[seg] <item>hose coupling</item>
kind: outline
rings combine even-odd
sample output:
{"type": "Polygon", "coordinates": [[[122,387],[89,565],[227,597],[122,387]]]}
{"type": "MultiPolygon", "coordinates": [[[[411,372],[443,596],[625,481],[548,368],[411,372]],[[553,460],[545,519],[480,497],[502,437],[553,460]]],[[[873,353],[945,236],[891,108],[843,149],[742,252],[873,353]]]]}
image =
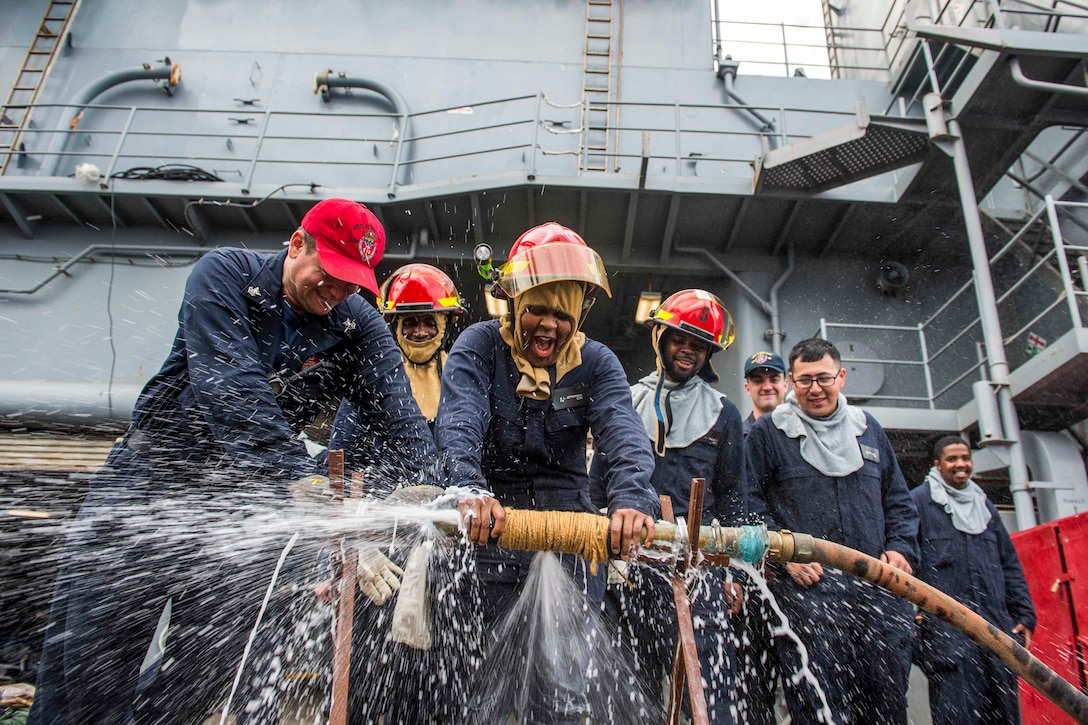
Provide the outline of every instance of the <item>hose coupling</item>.
{"type": "Polygon", "coordinates": [[[795,533],[784,529],[779,531],[768,531],[768,558],[779,563],[795,562],[800,563],[808,563],[813,560],[814,548],[814,540],[812,536],[804,533],[795,533]]]}

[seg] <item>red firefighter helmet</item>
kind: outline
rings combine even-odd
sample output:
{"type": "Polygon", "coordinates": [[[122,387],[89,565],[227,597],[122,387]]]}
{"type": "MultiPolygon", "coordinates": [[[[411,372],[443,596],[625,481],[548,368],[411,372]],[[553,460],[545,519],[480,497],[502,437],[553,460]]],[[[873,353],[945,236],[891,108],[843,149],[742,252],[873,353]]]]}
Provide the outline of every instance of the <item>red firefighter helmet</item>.
{"type": "Polygon", "coordinates": [[[571,230],[555,222],[549,222],[526,231],[515,242],[506,261],[499,270],[496,284],[508,297],[512,298],[531,288],[547,283],[559,281],[582,281],[611,295],[604,266],[598,254],[588,246],[580,236],[571,230]]]}
{"type": "Polygon", "coordinates": [[[712,348],[711,353],[723,350],[733,343],[736,333],[734,322],[728,310],[717,296],[704,290],[688,289],[671,294],[651,315],[648,324],[660,324],[692,335],[708,343],[712,348]]]}
{"type": "Polygon", "coordinates": [[[450,277],[439,269],[427,264],[415,263],[400,267],[382,284],[379,294],[379,309],[385,316],[433,313],[448,313],[460,316],[464,311],[463,301],[450,277]]]}

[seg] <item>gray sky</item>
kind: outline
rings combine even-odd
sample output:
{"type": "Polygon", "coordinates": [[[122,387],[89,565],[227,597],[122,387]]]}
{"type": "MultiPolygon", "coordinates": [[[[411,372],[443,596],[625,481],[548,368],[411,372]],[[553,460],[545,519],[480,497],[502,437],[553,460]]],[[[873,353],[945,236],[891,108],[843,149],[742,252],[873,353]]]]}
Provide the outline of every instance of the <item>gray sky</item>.
{"type": "Polygon", "coordinates": [[[810,29],[786,27],[785,31],[790,75],[796,67],[802,67],[809,77],[828,78],[827,62],[820,0],[763,0],[759,2],[748,0],[718,0],[719,18],[723,22],[722,31],[724,52],[742,62],[741,73],[751,75],[786,75],[785,56],[782,45],[783,29],[779,24],[811,26],[810,29]],[[796,44],[822,46],[808,48],[796,44]]]}

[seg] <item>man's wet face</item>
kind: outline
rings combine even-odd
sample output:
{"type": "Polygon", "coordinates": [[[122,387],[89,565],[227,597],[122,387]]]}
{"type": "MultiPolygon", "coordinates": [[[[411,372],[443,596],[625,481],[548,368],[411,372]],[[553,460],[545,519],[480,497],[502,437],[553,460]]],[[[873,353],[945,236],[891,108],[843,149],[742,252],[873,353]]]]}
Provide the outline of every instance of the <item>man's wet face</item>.
{"type": "Polygon", "coordinates": [[[403,321],[401,327],[401,331],[405,338],[412,342],[425,342],[434,338],[438,333],[438,328],[436,320],[433,314],[424,314],[407,316],[403,321]]]}
{"type": "Polygon", "coordinates": [[[523,311],[521,320],[522,340],[526,358],[535,367],[548,367],[558,360],[560,350],[572,333],[574,321],[570,316],[559,310],[540,305],[530,305],[523,311]]]}
{"type": "Polygon", "coordinates": [[[322,316],[327,315],[335,307],[351,295],[359,292],[359,285],[341,280],[328,275],[322,266],[316,248],[307,248],[301,234],[297,231],[291,238],[288,252],[290,263],[285,265],[283,280],[284,293],[291,307],[300,312],[322,316]]]}
{"type": "Polygon", "coordinates": [[[688,381],[701,370],[706,363],[710,349],[708,343],[686,333],[670,329],[664,334],[661,346],[663,367],[666,379],[672,382],[682,383],[688,381]]]}

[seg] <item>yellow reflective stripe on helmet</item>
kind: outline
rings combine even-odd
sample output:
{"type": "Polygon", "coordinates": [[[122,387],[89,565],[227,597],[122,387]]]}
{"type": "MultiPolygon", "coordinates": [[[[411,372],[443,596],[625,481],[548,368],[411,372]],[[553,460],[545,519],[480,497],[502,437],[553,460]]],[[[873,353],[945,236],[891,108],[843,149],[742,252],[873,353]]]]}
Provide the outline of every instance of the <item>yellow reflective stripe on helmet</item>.
{"type": "Polygon", "coordinates": [[[458,297],[448,297],[444,298],[439,298],[436,303],[441,307],[455,307],[459,306],[459,301],[458,297]]]}
{"type": "Polygon", "coordinates": [[[663,309],[658,309],[655,315],[656,319],[667,321],[673,318],[675,315],[663,309]]]}
{"type": "Polygon", "coordinates": [[[522,271],[529,267],[529,261],[526,259],[517,259],[505,263],[502,268],[502,275],[508,275],[515,272],[522,271]]]}

